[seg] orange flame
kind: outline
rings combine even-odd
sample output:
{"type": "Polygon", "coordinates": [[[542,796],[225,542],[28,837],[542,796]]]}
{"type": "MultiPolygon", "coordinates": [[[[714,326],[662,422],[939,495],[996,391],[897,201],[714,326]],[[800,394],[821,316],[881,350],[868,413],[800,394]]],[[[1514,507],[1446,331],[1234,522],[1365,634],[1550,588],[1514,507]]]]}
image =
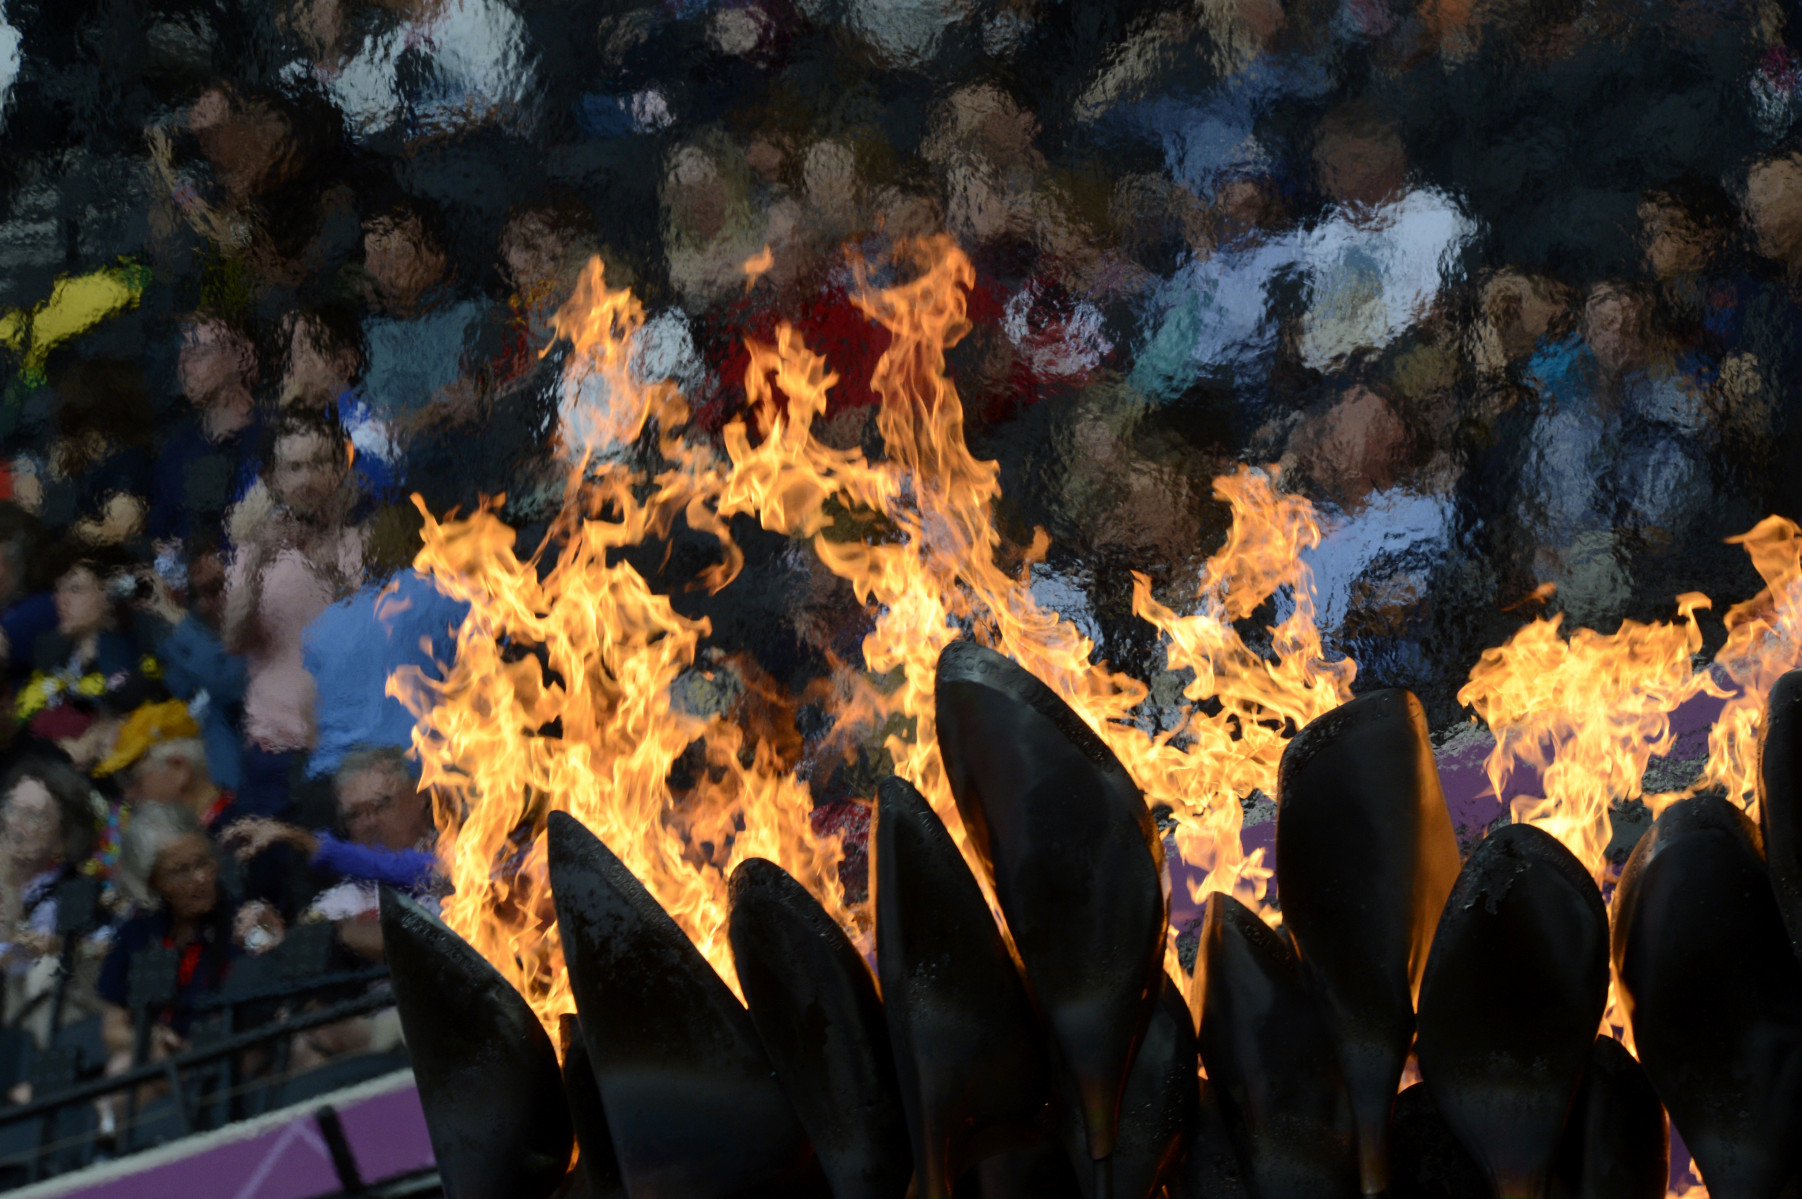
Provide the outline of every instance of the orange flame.
{"type": "Polygon", "coordinates": [[[838,846],[811,834],[809,793],[769,741],[749,737],[728,711],[693,711],[674,696],[707,687],[696,655],[707,624],[685,620],[613,551],[668,533],[677,515],[719,537],[726,560],[705,581],[724,587],[741,564],[724,518],[752,513],[764,527],[802,538],[874,613],[860,671],[842,667],[831,684],[837,740],[885,750],[894,770],[915,782],[963,840],[933,735],[932,675],[941,649],[972,634],[1043,678],[1105,738],[1152,801],[1173,809],[1177,851],[1207,872],[1200,889],[1231,889],[1257,902],[1270,870],[1240,848],[1241,797],[1273,789],[1282,743],[1301,725],[1349,697],[1354,664],[1324,657],[1302,550],[1321,540],[1310,504],[1277,491],[1273,473],[1244,469],[1215,483],[1235,520],[1226,545],[1206,563],[1192,612],[1181,615],[1153,599],[1148,579],[1135,579],[1134,611],[1165,635],[1170,670],[1194,672],[1177,719],[1160,733],[1147,730],[1145,685],[1093,661],[1094,643],[1032,596],[1030,571],[1047,547],[1036,535],[1022,576],[1001,567],[993,507],[1001,492],[997,467],[970,454],[943,353],[968,331],[965,294],[975,277],[967,257],[944,238],[904,246],[896,260],[912,279],[882,290],[863,284],[854,302],[893,335],[871,378],[884,453],[880,461],[819,442],[812,429],[838,376],[785,324],[770,344],[748,343],[747,414],[722,430],[724,460],[683,433],[687,407],[673,385],[636,379],[631,360],[644,312],[627,291],[607,288],[597,259],[555,322],[573,350],[564,385],[562,434],[575,462],[552,564],[520,559],[491,505],[461,521],[428,521],[417,566],[471,605],[448,678],[434,685],[414,674],[389,683],[419,716],[415,744],[439,802],[440,852],[455,890],[444,916],[522,991],[548,1026],[571,1006],[545,880],[542,828],[550,809],[570,810],[612,846],[729,982],[734,974],[724,944],[725,876],[746,855],[769,856],[797,875],[855,935],[866,914],[846,907],[836,875],[838,846]],[[1265,658],[1246,644],[1233,626],[1279,591],[1293,603],[1265,658]]]}

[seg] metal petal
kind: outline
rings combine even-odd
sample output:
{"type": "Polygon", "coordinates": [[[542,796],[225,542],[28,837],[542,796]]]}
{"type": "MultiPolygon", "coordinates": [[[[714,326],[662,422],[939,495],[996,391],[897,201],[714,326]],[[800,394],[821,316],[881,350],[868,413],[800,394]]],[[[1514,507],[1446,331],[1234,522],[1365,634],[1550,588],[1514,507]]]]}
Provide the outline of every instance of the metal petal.
{"type": "Polygon", "coordinates": [[[1602,896],[1580,861],[1553,836],[1531,825],[1515,824],[1498,829],[1480,842],[1461,872],[1440,919],[1420,991],[1417,1050],[1422,1077],[1443,1116],[1483,1168],[1502,1199],[1531,1199],[1544,1194],[1566,1117],[1587,1066],[1606,1002],[1609,977],[1609,927],[1602,896]]]}
{"type": "Polygon", "coordinates": [[[1718,796],[1701,796],[1670,805],[1633,850],[1615,895],[1614,966],[1626,998],[1641,1064],[1701,1171],[1714,1199],[1769,1199],[1802,1169],[1802,964],[1792,952],[1761,852],[1756,828],[1742,812],[1718,796]]]}
{"type": "Polygon", "coordinates": [[[1768,696],[1760,740],[1758,791],[1761,830],[1769,871],[1793,948],[1802,955],[1802,670],[1788,672],[1775,683],[1768,696]]]}
{"type": "Polygon", "coordinates": [[[1168,890],[1157,832],[1140,791],[1102,740],[1040,680],[1002,656],[970,641],[948,645],[938,662],[935,697],[938,741],[958,810],[993,884],[1032,995],[1080,1106],[1092,1158],[1106,1158],[1114,1149],[1121,1099],[1134,1051],[1161,993],[1168,890]]]}
{"type": "Polygon", "coordinates": [[[1333,1036],[1356,1124],[1360,1171],[1365,1194],[1380,1193],[1386,1186],[1387,1133],[1392,1106],[1414,1031],[1414,998],[1443,904],[1459,870],[1459,854],[1418,699],[1405,690],[1382,690],[1360,696],[1310,723],[1287,745],[1280,768],[1276,841],[1276,871],[1284,917],[1333,1036]]]}
{"type": "Polygon", "coordinates": [[[1618,1042],[1607,1036],[1596,1038],[1586,1075],[1570,1112],[1550,1188],[1551,1199],[1664,1199],[1669,1173],[1669,1144],[1667,1120],[1653,1087],[1636,1059],[1618,1042]]]}
{"type": "Polygon", "coordinates": [[[564,1056],[562,1072],[565,1093],[580,1151],[579,1167],[587,1182],[587,1194],[595,1199],[623,1199],[625,1193],[603,1106],[577,1016],[571,1013],[561,1016],[559,1032],[564,1056]]]}
{"type": "Polygon", "coordinates": [[[544,1029],[523,998],[475,949],[410,899],[385,889],[380,897],[380,920],[393,989],[445,1194],[453,1199],[534,1199],[549,1195],[563,1182],[572,1156],[573,1135],[554,1048],[544,1029]]]}
{"type": "Polygon", "coordinates": [[[687,1199],[816,1196],[829,1194],[818,1161],[774,1074],[748,1014],[672,919],[602,842],[571,816],[555,811],[548,820],[550,877],[572,992],[628,1195],[681,1195],[687,1199]]]}
{"type": "Polygon", "coordinates": [[[983,1157],[1033,1143],[1050,1132],[1051,1075],[1024,987],[981,891],[945,827],[921,795],[906,781],[889,777],[879,787],[874,837],[874,893],[879,977],[897,1073],[912,1138],[918,1199],[948,1199],[954,1180],[983,1157]]]}
{"type": "Polygon", "coordinates": [[[1446,1122],[1425,1084],[1417,1083],[1403,1090],[1396,1100],[1391,1127],[1391,1162],[1389,1199],[1491,1199],[1492,1193],[1485,1172],[1446,1122]]]}
{"type": "Polygon", "coordinates": [[[884,1015],[870,971],[844,932],[800,883],[770,861],[752,857],[737,867],[732,877],[729,935],[739,978],[756,1028],[784,1089],[818,1153],[836,1199],[896,1199],[905,1193],[913,1171],[911,1149],[884,1015]]]}
{"type": "Polygon", "coordinates": [[[1229,1133],[1243,1162],[1252,1193],[1260,1199],[1328,1199],[1359,1194],[1351,1114],[1329,1035],[1288,941],[1232,896],[1217,892],[1208,897],[1200,948],[1205,955],[1205,992],[1199,1036],[1200,1051],[1229,1133]]]}

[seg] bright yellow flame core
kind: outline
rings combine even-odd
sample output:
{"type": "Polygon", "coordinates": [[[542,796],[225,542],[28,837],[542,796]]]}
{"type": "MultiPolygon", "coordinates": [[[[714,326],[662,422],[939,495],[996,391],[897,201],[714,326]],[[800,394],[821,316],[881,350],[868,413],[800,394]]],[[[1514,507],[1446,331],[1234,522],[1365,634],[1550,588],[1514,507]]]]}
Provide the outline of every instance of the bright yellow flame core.
{"type": "MultiPolygon", "coordinates": [[[[548,811],[566,809],[596,832],[658,899],[731,986],[737,984],[725,938],[726,879],[739,860],[763,855],[793,873],[866,946],[868,913],[847,904],[838,880],[839,845],[812,832],[810,795],[780,751],[723,714],[687,711],[672,697],[710,628],[680,616],[618,552],[685,524],[719,539],[722,560],[702,577],[716,591],[743,565],[725,518],[750,514],[768,529],[808,540],[824,566],[849,582],[873,616],[860,670],[841,666],[827,688],[839,743],[880,740],[897,772],[918,786],[963,843],[934,737],[932,674],[943,646],[968,635],[999,650],[1045,681],[1100,733],[1152,802],[1172,808],[1179,855],[1205,875],[1191,897],[1222,889],[1258,904],[1272,872],[1241,844],[1241,797],[1274,790],[1281,751],[1297,728],[1349,698],[1356,664],[1323,651],[1304,551],[1322,535],[1309,501],[1277,490],[1274,470],[1242,469],[1213,483],[1233,514],[1228,540],[1207,562],[1188,614],[1161,605],[1136,574],[1132,611],[1160,631],[1171,670],[1194,672],[1175,722],[1147,731],[1145,684],[1092,660],[1094,644],[1031,594],[1029,570],[1046,548],[1041,532],[1017,575],[997,564],[998,467],[970,455],[943,353],[969,330],[964,299],[974,268],[947,238],[906,245],[896,256],[909,281],[884,289],[863,285],[853,302],[893,336],[871,379],[884,451],[879,460],[821,443],[812,431],[839,376],[785,324],[770,344],[749,342],[748,414],[723,429],[724,455],[685,431],[689,408],[672,384],[636,379],[630,362],[645,313],[628,291],[607,288],[597,259],[555,322],[573,350],[565,372],[564,437],[577,458],[549,565],[516,556],[513,533],[486,508],[462,520],[427,520],[417,567],[470,606],[452,667],[441,684],[408,673],[388,684],[420,716],[414,743],[438,800],[441,858],[454,889],[443,915],[518,987],[554,1034],[557,1015],[573,1010],[546,881],[543,832],[548,811]],[[1249,647],[1234,626],[1279,593],[1290,605],[1265,654],[1249,647]],[[679,759],[692,786],[671,789],[679,759]]],[[[1498,737],[1485,768],[1498,796],[1528,767],[1544,793],[1513,798],[1513,817],[1548,829],[1604,879],[1612,802],[1640,797],[1646,762],[1673,747],[1672,711],[1701,694],[1726,699],[1696,790],[1719,786],[1749,810],[1754,800],[1758,723],[1767,690],[1797,659],[1802,540],[1795,523],[1772,516],[1741,537],[1767,588],[1727,613],[1728,638],[1712,675],[1695,667],[1701,594],[1680,596],[1677,621],[1561,635],[1557,618],[1532,622],[1480,661],[1460,695],[1498,737]]],[[[1678,796],[1644,796],[1656,812],[1678,796]]]]}

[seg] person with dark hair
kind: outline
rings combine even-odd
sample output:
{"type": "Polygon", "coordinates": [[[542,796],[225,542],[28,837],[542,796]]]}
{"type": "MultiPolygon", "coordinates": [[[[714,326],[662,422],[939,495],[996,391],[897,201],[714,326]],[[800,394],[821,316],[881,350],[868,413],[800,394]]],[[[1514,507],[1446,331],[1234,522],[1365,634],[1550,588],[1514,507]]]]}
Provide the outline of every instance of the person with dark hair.
{"type": "Polygon", "coordinates": [[[405,429],[463,378],[468,355],[485,309],[479,297],[460,295],[452,288],[450,265],[436,214],[428,205],[409,199],[396,203],[363,223],[363,249],[373,315],[363,324],[366,350],[363,390],[377,415],[405,429]]]}
{"type": "MultiPolygon", "coordinates": [[[[57,920],[58,886],[75,875],[94,850],[98,808],[85,779],[68,763],[49,757],[31,757],[15,765],[0,783],[0,840],[4,841],[6,874],[0,892],[0,968],[4,969],[6,1024],[30,1026],[41,1044],[48,1041],[48,1010],[44,1003],[53,990],[61,946],[57,920]]],[[[77,1007],[65,1007],[64,1019],[82,1015],[83,988],[69,989],[77,1007]]]]}
{"type": "Polygon", "coordinates": [[[216,314],[194,313],[182,320],[182,342],[177,373],[183,393],[195,410],[170,434],[155,464],[149,532],[155,541],[187,540],[201,533],[217,535],[227,511],[248,489],[256,475],[254,452],[260,438],[252,390],[256,377],[256,358],[253,340],[241,327],[216,314]]]}
{"type": "Polygon", "coordinates": [[[42,525],[28,512],[12,502],[0,502],[0,678],[19,679],[30,667],[36,639],[56,626],[55,597],[37,576],[41,573],[42,525]]]}
{"type": "Polygon", "coordinates": [[[366,358],[363,329],[355,313],[344,305],[329,304],[295,310],[282,320],[285,354],[279,397],[282,408],[298,407],[318,411],[334,411],[353,450],[353,465],[366,497],[381,503],[397,498],[400,449],[387,422],[379,419],[358,385],[366,358]]]}
{"type": "Polygon", "coordinates": [[[226,650],[246,656],[244,719],[245,748],[239,800],[247,814],[278,815],[290,804],[289,776],[316,740],[315,687],[302,658],[302,636],[307,625],[335,600],[361,587],[365,566],[365,530],[351,523],[358,496],[344,432],[330,413],[288,410],[266,434],[261,479],[232,516],[232,532],[238,548],[228,572],[223,635],[226,650]]]}
{"type": "Polygon", "coordinates": [[[15,712],[35,737],[57,744],[84,771],[105,756],[118,725],[132,709],[161,693],[159,663],[138,644],[124,602],[127,588],[135,589],[137,581],[108,558],[73,547],[65,550],[54,588],[57,627],[39,637],[33,651],[34,672],[15,698],[15,712]]]}
{"type": "Polygon", "coordinates": [[[56,431],[37,481],[37,517],[53,533],[66,533],[90,545],[123,546],[143,532],[149,491],[151,411],[142,373],[135,364],[116,359],[75,360],[51,374],[56,401],[56,431]]]}

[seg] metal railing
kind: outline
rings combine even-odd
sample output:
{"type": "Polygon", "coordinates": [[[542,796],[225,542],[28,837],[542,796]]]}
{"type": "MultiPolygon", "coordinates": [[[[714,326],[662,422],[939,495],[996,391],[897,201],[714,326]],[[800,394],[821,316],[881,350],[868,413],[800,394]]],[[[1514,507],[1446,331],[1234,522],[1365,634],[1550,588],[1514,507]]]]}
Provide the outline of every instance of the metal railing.
{"type": "Polygon", "coordinates": [[[135,1020],[133,1066],[108,1076],[104,1053],[84,1052],[64,1036],[75,1026],[62,1026],[77,942],[93,930],[98,912],[89,880],[73,879],[59,889],[59,932],[63,934],[62,974],[50,996],[53,1044],[35,1053],[29,1077],[34,1092],[29,1102],[0,1107],[0,1188],[33,1181],[96,1161],[104,1145],[93,1105],[106,1096],[118,1096],[125,1113],[111,1129],[111,1157],[140,1149],[138,1101],[146,1084],[165,1083],[172,1102],[161,1104],[155,1118],[167,1122],[172,1110],[178,1136],[246,1119],[276,1097],[288,1082],[307,1073],[289,1071],[290,1050],[297,1035],[392,1006],[384,967],[333,969],[334,931],[330,925],[298,925],[278,948],[262,956],[239,959],[219,991],[192,997],[185,1006],[192,1019],[186,1048],[154,1061],[149,1048],[157,1014],[175,1002],[179,990],[176,952],[155,947],[137,953],[130,969],[129,1006],[135,1020]],[[29,1136],[11,1132],[23,1124],[34,1128],[29,1136]]]}

